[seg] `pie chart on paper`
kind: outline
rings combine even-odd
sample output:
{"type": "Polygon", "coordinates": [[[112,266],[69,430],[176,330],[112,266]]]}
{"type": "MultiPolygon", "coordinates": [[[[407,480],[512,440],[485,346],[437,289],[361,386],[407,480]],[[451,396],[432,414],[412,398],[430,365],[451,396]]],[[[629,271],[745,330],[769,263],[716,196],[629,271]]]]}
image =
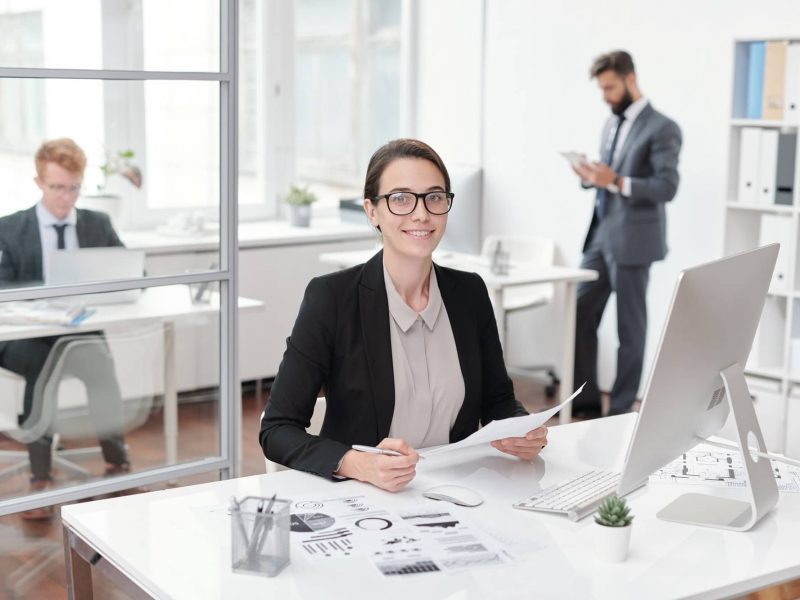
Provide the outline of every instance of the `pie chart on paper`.
{"type": "Polygon", "coordinates": [[[290,527],[292,532],[309,532],[320,531],[332,526],[335,522],[335,518],[322,513],[295,513],[291,514],[290,527]]]}

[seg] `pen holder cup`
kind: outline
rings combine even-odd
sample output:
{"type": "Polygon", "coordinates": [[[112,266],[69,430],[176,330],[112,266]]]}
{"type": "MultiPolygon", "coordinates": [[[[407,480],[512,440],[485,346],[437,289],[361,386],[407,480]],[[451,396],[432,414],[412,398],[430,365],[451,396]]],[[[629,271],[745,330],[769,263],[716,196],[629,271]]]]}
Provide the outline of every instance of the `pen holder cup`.
{"type": "Polygon", "coordinates": [[[289,562],[290,542],[290,509],[291,501],[276,499],[268,510],[271,499],[249,496],[240,502],[238,510],[231,510],[232,558],[232,567],[235,572],[263,575],[269,577],[276,576],[289,562]]]}

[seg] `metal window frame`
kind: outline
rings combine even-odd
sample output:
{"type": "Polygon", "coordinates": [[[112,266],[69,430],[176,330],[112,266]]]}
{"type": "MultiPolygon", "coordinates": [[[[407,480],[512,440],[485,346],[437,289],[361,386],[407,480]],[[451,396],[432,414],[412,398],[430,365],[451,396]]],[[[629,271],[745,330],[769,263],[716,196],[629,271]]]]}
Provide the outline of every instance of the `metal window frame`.
{"type": "Polygon", "coordinates": [[[414,99],[417,62],[415,49],[416,41],[417,0],[401,0],[400,22],[395,31],[370,33],[368,29],[369,6],[367,0],[351,0],[353,11],[352,31],[348,34],[299,36],[295,38],[295,53],[301,49],[322,50],[345,49],[349,51],[350,63],[355,73],[351,81],[351,106],[353,117],[351,135],[355,142],[352,154],[341,159],[334,164],[317,156],[297,157],[297,172],[301,179],[338,187],[359,187],[360,165],[365,164],[375,148],[368,147],[370,110],[366,97],[370,82],[370,74],[366,68],[368,51],[376,45],[397,46],[399,53],[399,68],[401,73],[400,92],[402,98],[399,116],[400,135],[412,135],[416,127],[416,114],[414,99]]]}
{"type": "Polygon", "coordinates": [[[221,478],[237,477],[240,473],[241,391],[238,372],[238,194],[238,0],[220,0],[220,67],[218,72],[20,68],[0,67],[0,78],[67,79],[121,80],[132,81],[161,80],[219,82],[220,154],[220,269],[200,273],[129,280],[118,280],[70,285],[0,290],[0,302],[27,299],[37,299],[79,294],[213,281],[220,281],[220,350],[219,455],[101,480],[0,500],[0,516],[39,507],[68,502],[138,486],[171,481],[181,477],[217,471],[221,478]]]}

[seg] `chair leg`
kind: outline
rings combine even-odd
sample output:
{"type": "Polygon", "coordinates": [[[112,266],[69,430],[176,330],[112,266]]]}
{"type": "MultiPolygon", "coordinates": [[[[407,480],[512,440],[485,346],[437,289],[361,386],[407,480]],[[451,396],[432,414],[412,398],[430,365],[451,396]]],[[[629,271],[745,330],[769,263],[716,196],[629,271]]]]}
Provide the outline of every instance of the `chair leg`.
{"type": "Polygon", "coordinates": [[[55,455],[65,459],[68,458],[81,458],[98,456],[102,455],[102,450],[98,445],[93,447],[65,449],[61,449],[53,453],[55,455]]]}
{"type": "Polygon", "coordinates": [[[91,476],[91,472],[87,469],[78,465],[75,463],[64,458],[58,453],[54,453],[52,459],[53,465],[58,467],[64,471],[80,477],[87,478],[91,476]]]}

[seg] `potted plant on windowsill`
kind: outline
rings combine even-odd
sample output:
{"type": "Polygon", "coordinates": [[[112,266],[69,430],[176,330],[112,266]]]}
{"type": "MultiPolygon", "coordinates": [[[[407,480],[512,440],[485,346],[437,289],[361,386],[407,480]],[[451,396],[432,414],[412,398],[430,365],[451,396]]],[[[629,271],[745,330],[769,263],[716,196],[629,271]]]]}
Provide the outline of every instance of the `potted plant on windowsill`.
{"type": "Polygon", "coordinates": [[[311,209],[311,204],[318,199],[314,193],[309,191],[308,186],[302,187],[292,185],[284,200],[289,206],[289,224],[296,227],[308,227],[310,223],[311,209]]]}
{"type": "Polygon", "coordinates": [[[621,562],[627,559],[633,518],[625,500],[613,495],[604,500],[599,507],[595,516],[595,522],[598,526],[596,530],[596,550],[601,557],[611,562],[621,562]]]}
{"type": "Polygon", "coordinates": [[[105,161],[100,167],[100,181],[96,185],[95,193],[82,194],[81,207],[100,211],[108,215],[115,227],[120,227],[123,223],[123,198],[119,194],[110,192],[107,188],[110,176],[118,175],[138,189],[142,187],[142,174],[140,168],[131,162],[134,157],[134,153],[131,149],[114,152],[105,151],[105,161]]]}
{"type": "Polygon", "coordinates": [[[132,163],[135,156],[134,150],[127,149],[122,151],[112,152],[106,151],[105,158],[105,162],[99,167],[102,179],[96,186],[96,192],[91,194],[86,194],[85,197],[96,198],[114,198],[119,197],[118,194],[109,193],[107,189],[109,178],[115,175],[118,175],[132,184],[135,188],[140,189],[142,185],[142,173],[139,167],[132,163]]]}

